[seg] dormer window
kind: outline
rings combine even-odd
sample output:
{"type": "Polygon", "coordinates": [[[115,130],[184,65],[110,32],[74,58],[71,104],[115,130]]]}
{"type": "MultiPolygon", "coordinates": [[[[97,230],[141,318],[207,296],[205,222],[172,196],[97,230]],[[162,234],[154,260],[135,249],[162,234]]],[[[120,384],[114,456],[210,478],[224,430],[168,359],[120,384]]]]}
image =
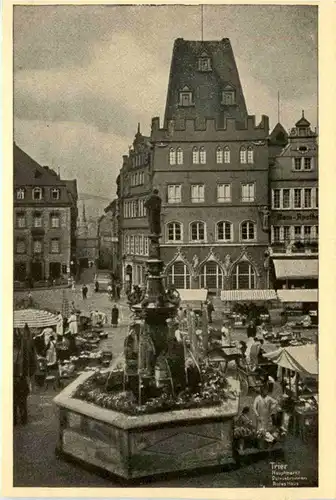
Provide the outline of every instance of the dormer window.
{"type": "Polygon", "coordinates": [[[231,85],[227,85],[222,92],[222,104],[225,105],[232,105],[236,104],[236,94],[235,90],[231,85]]]}
{"type": "Polygon", "coordinates": [[[193,101],[193,96],[192,92],[188,87],[184,87],[179,93],[179,106],[186,107],[191,106],[194,104],[193,101]]]}
{"type": "Polygon", "coordinates": [[[16,194],[16,198],[19,200],[23,200],[25,197],[25,190],[22,188],[18,189],[17,188],[16,194]]]}
{"type": "Polygon", "coordinates": [[[59,200],[60,196],[60,190],[56,188],[55,188],[51,190],[52,199],[55,200],[59,200]]]}
{"type": "Polygon", "coordinates": [[[198,70],[204,72],[212,71],[211,70],[211,61],[209,56],[205,53],[203,53],[198,59],[198,70]]]}
{"type": "Polygon", "coordinates": [[[38,187],[37,187],[33,189],[33,200],[41,200],[42,198],[42,189],[38,187]]]}

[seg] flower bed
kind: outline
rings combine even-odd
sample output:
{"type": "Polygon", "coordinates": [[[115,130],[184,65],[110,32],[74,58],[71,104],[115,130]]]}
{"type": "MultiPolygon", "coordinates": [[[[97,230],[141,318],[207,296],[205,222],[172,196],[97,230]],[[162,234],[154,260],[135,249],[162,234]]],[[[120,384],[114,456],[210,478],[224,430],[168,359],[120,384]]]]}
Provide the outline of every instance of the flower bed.
{"type": "Polygon", "coordinates": [[[135,415],[150,414],[169,411],[187,409],[212,407],[220,405],[228,399],[235,399],[237,396],[229,387],[226,379],[220,371],[221,370],[208,366],[201,366],[202,381],[199,386],[199,391],[192,393],[186,389],[175,396],[164,392],[157,396],[150,399],[144,404],[138,405],[133,396],[132,393],[123,391],[122,388],[109,389],[109,381],[120,374],[120,372],[102,372],[97,370],[90,378],[77,388],[73,397],[101,407],[130,415],[135,415]]]}

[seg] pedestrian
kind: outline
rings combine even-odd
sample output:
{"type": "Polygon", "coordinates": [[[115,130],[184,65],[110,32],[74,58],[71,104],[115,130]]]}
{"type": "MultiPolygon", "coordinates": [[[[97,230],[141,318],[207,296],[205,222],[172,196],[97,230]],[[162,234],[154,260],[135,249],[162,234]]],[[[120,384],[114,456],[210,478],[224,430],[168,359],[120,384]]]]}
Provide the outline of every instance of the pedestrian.
{"type": "Polygon", "coordinates": [[[248,338],[255,337],[257,332],[257,329],[254,321],[252,320],[251,319],[247,327],[247,336],[248,338]]]}
{"type": "Polygon", "coordinates": [[[99,283],[96,279],[95,284],[95,285],[94,289],[96,293],[99,291],[99,283]]]}
{"type": "Polygon", "coordinates": [[[69,318],[68,320],[68,324],[69,328],[71,334],[76,335],[78,334],[78,328],[77,317],[76,313],[72,313],[69,318]]]}
{"type": "Polygon", "coordinates": [[[111,323],[113,327],[114,328],[116,328],[118,326],[119,314],[119,310],[115,303],[112,309],[111,316],[111,323]]]}
{"type": "Polygon", "coordinates": [[[28,297],[28,307],[34,306],[33,305],[33,299],[32,294],[29,290],[28,297]]]}
{"type": "Polygon", "coordinates": [[[53,369],[56,367],[57,363],[56,344],[54,336],[52,336],[54,335],[50,336],[48,344],[46,353],[47,365],[48,369],[53,369]]]}
{"type": "Polygon", "coordinates": [[[99,315],[98,310],[95,310],[91,312],[91,323],[93,327],[99,326],[98,325],[99,319],[99,315]]]}
{"type": "Polygon", "coordinates": [[[257,337],[253,337],[253,342],[250,348],[249,355],[249,361],[250,369],[253,371],[257,368],[258,364],[259,357],[259,353],[261,348],[261,344],[259,339],[257,337]]]}
{"type": "Polygon", "coordinates": [[[88,288],[86,284],[83,284],[82,289],[82,296],[83,300],[86,300],[87,298],[88,288]]]}
{"type": "Polygon", "coordinates": [[[72,278],[72,286],[71,284],[72,291],[75,291],[76,290],[75,285],[75,280],[76,279],[72,278]]]}
{"type": "Polygon", "coordinates": [[[212,301],[209,299],[207,302],[207,307],[208,321],[211,325],[212,321],[212,314],[214,311],[214,307],[212,301]]]}
{"type": "Polygon", "coordinates": [[[119,281],[116,284],[116,295],[118,301],[120,299],[121,285],[119,281]]]}
{"type": "Polygon", "coordinates": [[[257,430],[262,430],[268,432],[271,430],[273,424],[272,421],[272,417],[276,412],[278,405],[277,401],[268,394],[268,385],[262,386],[260,394],[256,396],[253,405],[253,410],[256,415],[257,419],[257,430]]]}
{"type": "Polygon", "coordinates": [[[107,287],[107,292],[110,300],[112,300],[112,286],[109,282],[109,285],[107,287]]]}
{"type": "Polygon", "coordinates": [[[56,332],[57,336],[62,336],[63,334],[63,317],[60,311],[57,312],[57,317],[56,332]]]}

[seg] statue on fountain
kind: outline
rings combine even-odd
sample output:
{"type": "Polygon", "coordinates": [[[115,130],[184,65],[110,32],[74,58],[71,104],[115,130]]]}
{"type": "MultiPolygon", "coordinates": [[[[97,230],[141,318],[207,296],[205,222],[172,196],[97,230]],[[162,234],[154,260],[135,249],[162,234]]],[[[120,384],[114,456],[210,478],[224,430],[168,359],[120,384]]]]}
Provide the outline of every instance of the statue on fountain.
{"type": "Polygon", "coordinates": [[[161,234],[161,207],[162,201],[158,193],[159,193],[157,189],[153,189],[152,193],[147,198],[144,205],[147,210],[148,219],[150,235],[151,234],[158,236],[161,234]]]}

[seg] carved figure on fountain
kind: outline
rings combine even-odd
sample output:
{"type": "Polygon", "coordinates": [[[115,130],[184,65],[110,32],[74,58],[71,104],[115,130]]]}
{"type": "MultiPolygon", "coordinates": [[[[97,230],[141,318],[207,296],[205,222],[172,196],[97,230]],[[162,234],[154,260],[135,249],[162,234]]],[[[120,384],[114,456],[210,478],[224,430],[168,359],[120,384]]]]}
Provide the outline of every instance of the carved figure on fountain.
{"type": "Polygon", "coordinates": [[[153,191],[148,197],[145,201],[144,205],[147,210],[148,220],[150,233],[154,235],[161,235],[161,209],[162,201],[158,193],[158,189],[153,189],[153,191]]]}

